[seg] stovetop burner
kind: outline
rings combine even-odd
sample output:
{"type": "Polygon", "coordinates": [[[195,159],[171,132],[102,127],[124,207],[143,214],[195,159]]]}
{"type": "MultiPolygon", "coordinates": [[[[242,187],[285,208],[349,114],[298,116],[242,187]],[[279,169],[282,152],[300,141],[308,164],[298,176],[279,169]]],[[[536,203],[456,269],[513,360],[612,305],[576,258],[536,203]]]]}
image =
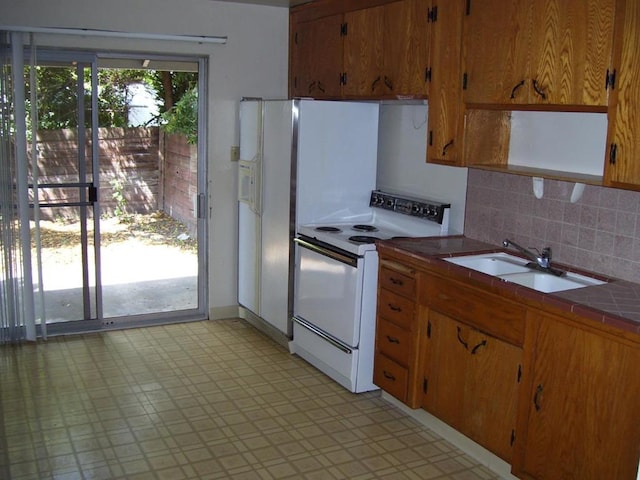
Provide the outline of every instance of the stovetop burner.
{"type": "Polygon", "coordinates": [[[334,233],[338,233],[342,231],[340,228],[332,226],[320,226],[315,228],[316,231],[327,232],[334,233]]]}
{"type": "Polygon", "coordinates": [[[380,238],[372,236],[360,235],[356,235],[349,237],[349,240],[356,243],[365,244],[371,244],[375,243],[376,240],[381,240],[380,238]]]}
{"type": "Polygon", "coordinates": [[[352,227],[353,230],[365,232],[374,232],[378,231],[378,228],[373,225],[361,224],[357,224],[352,227]]]}

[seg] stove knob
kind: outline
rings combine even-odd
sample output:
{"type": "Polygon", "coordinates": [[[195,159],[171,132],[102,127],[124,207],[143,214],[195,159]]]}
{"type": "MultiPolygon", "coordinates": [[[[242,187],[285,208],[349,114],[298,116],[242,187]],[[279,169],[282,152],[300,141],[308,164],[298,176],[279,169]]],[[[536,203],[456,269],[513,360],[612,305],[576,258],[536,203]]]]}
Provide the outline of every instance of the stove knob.
{"type": "Polygon", "coordinates": [[[438,216],[438,212],[436,207],[434,206],[430,206],[428,207],[427,216],[433,218],[434,218],[438,216]]]}
{"type": "Polygon", "coordinates": [[[422,213],[422,208],[420,204],[413,204],[411,208],[411,212],[415,215],[418,215],[422,213]]]}
{"type": "Polygon", "coordinates": [[[394,204],[394,200],[390,198],[390,199],[387,200],[386,203],[387,208],[392,209],[393,209],[394,204]]]}

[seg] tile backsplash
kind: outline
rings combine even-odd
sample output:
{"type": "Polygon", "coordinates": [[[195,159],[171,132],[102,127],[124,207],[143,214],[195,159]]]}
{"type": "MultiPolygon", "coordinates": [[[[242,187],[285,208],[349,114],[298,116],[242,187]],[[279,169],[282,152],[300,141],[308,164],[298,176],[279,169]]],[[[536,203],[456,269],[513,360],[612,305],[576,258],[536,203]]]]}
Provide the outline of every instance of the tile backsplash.
{"type": "Polygon", "coordinates": [[[554,261],[601,274],[640,283],[640,193],[630,191],[587,185],[581,198],[573,204],[570,199],[575,183],[544,179],[544,196],[539,199],[534,196],[531,177],[469,168],[465,220],[465,236],[498,245],[507,237],[526,247],[542,248],[548,246],[552,248],[554,261]]]}

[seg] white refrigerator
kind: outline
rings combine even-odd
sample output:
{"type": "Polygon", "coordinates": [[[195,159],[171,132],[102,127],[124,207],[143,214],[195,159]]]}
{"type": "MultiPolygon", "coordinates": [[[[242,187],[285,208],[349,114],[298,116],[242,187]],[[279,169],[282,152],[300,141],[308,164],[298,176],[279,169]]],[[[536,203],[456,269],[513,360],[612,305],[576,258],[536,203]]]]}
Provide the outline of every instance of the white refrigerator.
{"type": "Polygon", "coordinates": [[[240,103],[240,158],[238,165],[239,230],[238,235],[238,303],[291,339],[292,332],[294,252],[293,241],[297,225],[351,221],[366,216],[369,211],[369,197],[376,184],[378,129],[378,105],[374,103],[302,100],[273,100],[243,99],[240,103]]]}

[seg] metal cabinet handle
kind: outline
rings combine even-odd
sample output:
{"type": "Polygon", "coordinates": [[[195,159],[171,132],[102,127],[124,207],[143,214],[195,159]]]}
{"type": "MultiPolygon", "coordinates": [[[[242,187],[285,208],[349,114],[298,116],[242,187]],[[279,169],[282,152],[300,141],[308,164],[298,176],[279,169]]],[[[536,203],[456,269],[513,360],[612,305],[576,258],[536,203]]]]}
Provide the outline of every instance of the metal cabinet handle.
{"type": "Polygon", "coordinates": [[[536,412],[541,410],[540,400],[540,397],[543,391],[543,387],[540,383],[536,389],[533,401],[536,412]]]}
{"type": "Polygon", "coordinates": [[[462,344],[465,349],[468,350],[468,343],[463,340],[461,336],[461,329],[458,325],[457,328],[457,338],[460,344],[462,344]]]}
{"type": "Polygon", "coordinates": [[[383,370],[383,376],[388,379],[394,381],[396,380],[395,376],[385,370],[384,372],[383,370]]]}
{"type": "Polygon", "coordinates": [[[452,139],[443,147],[442,154],[443,157],[446,156],[447,150],[454,144],[454,140],[452,139]]]}
{"type": "Polygon", "coordinates": [[[315,82],[311,82],[308,87],[308,92],[311,93],[315,87],[316,86],[316,82],[314,81],[315,82]]]}
{"type": "Polygon", "coordinates": [[[388,307],[391,308],[389,309],[395,312],[401,312],[402,310],[402,308],[390,303],[388,303],[388,307]]]}
{"type": "Polygon", "coordinates": [[[395,277],[390,277],[389,279],[391,283],[395,285],[402,286],[403,284],[403,280],[394,278],[395,277]]]}
{"type": "Polygon", "coordinates": [[[372,93],[375,89],[378,83],[381,79],[381,77],[379,76],[372,82],[371,87],[371,88],[372,93]]]}
{"type": "Polygon", "coordinates": [[[318,82],[318,89],[323,93],[325,93],[325,89],[323,84],[320,82],[318,82]]]}
{"type": "Polygon", "coordinates": [[[475,355],[480,348],[487,345],[487,341],[488,340],[484,339],[479,343],[471,350],[471,354],[474,355],[475,355]]]}
{"type": "Polygon", "coordinates": [[[393,91],[393,85],[390,79],[386,76],[384,78],[384,83],[387,88],[392,91],[393,91]]]}
{"type": "Polygon", "coordinates": [[[400,344],[400,343],[399,339],[395,338],[396,337],[392,337],[388,335],[386,337],[389,343],[400,344]]]}
{"type": "Polygon", "coordinates": [[[609,158],[609,162],[611,165],[615,165],[616,161],[617,153],[617,144],[615,143],[611,143],[610,147],[609,158]]]}
{"type": "Polygon", "coordinates": [[[548,99],[547,98],[546,94],[543,89],[539,86],[538,82],[534,78],[533,83],[533,87],[535,92],[544,100],[548,99]]]}
{"type": "Polygon", "coordinates": [[[524,85],[525,81],[526,80],[521,80],[519,83],[514,86],[511,92],[510,98],[513,99],[515,99],[516,93],[518,89],[524,85]]]}

